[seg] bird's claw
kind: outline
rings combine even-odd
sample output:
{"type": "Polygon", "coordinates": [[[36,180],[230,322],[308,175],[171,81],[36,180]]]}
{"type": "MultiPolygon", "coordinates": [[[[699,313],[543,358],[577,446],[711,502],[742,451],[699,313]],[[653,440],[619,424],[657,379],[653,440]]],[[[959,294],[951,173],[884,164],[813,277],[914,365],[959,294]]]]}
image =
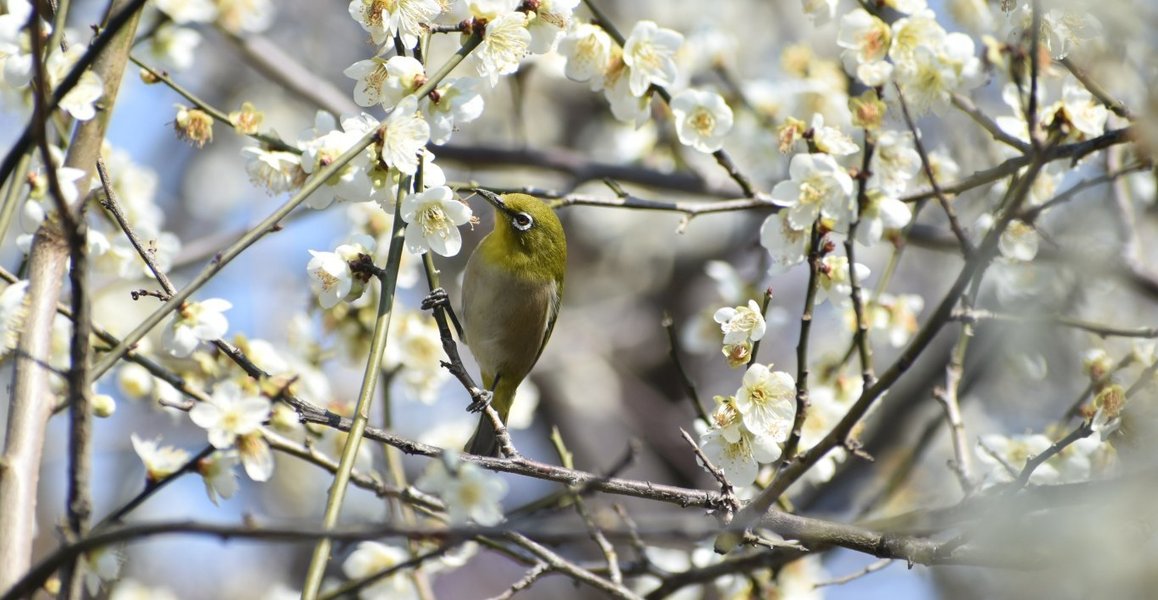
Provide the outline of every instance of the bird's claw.
{"type": "Polygon", "coordinates": [[[434,289],[421,301],[421,310],[432,310],[438,307],[444,307],[449,305],[449,296],[444,288],[439,287],[434,289]]]}
{"type": "Polygon", "coordinates": [[[486,390],[476,390],[472,390],[472,396],[475,400],[467,407],[467,411],[471,413],[478,413],[482,411],[488,406],[490,405],[493,399],[493,393],[486,390]]]}

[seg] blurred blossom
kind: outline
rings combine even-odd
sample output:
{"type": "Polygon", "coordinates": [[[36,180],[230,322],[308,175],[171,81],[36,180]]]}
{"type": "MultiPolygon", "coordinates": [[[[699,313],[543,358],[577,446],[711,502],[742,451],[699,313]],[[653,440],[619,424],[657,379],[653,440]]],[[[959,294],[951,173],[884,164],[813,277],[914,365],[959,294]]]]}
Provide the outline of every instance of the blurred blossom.
{"type": "Polygon", "coordinates": [[[1010,259],[1020,261],[1032,261],[1037,253],[1039,245],[1039,236],[1035,228],[1030,224],[1020,220],[1013,220],[1002,233],[998,241],[998,248],[1003,256],[1010,259]]]}
{"type": "Polygon", "coordinates": [[[229,326],[224,312],[232,308],[232,304],[224,299],[211,298],[200,302],[188,302],[179,309],[168,326],[162,331],[162,344],[173,357],[188,357],[201,342],[208,342],[225,337],[229,326]]]}
{"type": "MultiPolygon", "coordinates": [[[[819,305],[831,298],[834,303],[843,303],[852,292],[852,280],[850,276],[850,267],[847,257],[843,256],[828,255],[821,259],[817,284],[815,304],[819,305]]],[[[852,273],[855,277],[858,285],[863,286],[870,273],[869,267],[856,262],[853,266],[852,273]]]]}
{"type": "Polygon", "coordinates": [[[15,349],[27,314],[26,295],[29,280],[22,280],[13,284],[7,285],[0,294],[0,340],[2,344],[0,348],[0,354],[6,354],[15,349]]]}
{"type": "Polygon", "coordinates": [[[163,586],[155,587],[148,586],[133,579],[126,578],[119,581],[115,586],[109,596],[109,600],[178,600],[179,597],[169,589],[163,586]]]}
{"type": "Polygon", "coordinates": [[[207,23],[213,21],[217,16],[218,12],[215,0],[156,0],[155,5],[177,24],[194,23],[207,23]]]}
{"type": "Polygon", "coordinates": [[[880,241],[885,233],[899,230],[908,225],[912,218],[912,212],[907,204],[876,189],[869,189],[865,195],[865,203],[862,209],[855,239],[863,245],[872,245],[880,241]]]}
{"type": "Polygon", "coordinates": [[[241,35],[247,33],[261,33],[270,27],[275,16],[273,0],[215,0],[219,11],[216,22],[224,30],[235,35],[241,35]]]}
{"type": "MultiPolygon", "coordinates": [[[[374,575],[409,560],[410,556],[404,549],[372,541],[359,542],[355,549],[342,564],[343,573],[352,580],[360,580],[374,575]]],[[[379,579],[362,590],[359,595],[363,599],[402,600],[419,597],[407,570],[398,570],[389,576],[379,579]]]]}
{"type": "Polygon", "coordinates": [[[507,484],[499,476],[472,463],[460,462],[455,454],[451,453],[431,461],[425,473],[415,484],[418,488],[436,495],[446,503],[449,519],[452,524],[464,524],[472,521],[482,526],[495,526],[504,519],[500,501],[506,496],[508,489],[507,484]]]}
{"type": "Polygon", "coordinates": [[[828,22],[835,16],[837,5],[837,0],[802,0],[803,10],[806,16],[816,25],[821,25],[828,22]]]}
{"type": "Polygon", "coordinates": [[[397,321],[390,329],[383,364],[388,370],[401,369],[397,376],[403,384],[407,396],[428,405],[433,404],[437,399],[437,393],[450,374],[441,364],[444,355],[439,331],[433,318],[427,313],[417,311],[405,310],[396,317],[397,321]]]}
{"type": "Polygon", "coordinates": [[[176,26],[170,23],[161,25],[153,35],[149,37],[147,49],[152,63],[163,69],[175,71],[183,71],[189,69],[193,64],[196,50],[202,39],[200,34],[194,29],[176,26]]]}
{"type": "Polygon", "coordinates": [[[120,575],[123,558],[115,548],[103,547],[81,554],[81,560],[83,564],[84,580],[85,586],[91,596],[97,596],[102,586],[117,579],[120,575]]]}
{"type": "Polygon", "coordinates": [[[218,498],[229,499],[237,492],[238,486],[235,468],[238,463],[237,453],[233,451],[216,451],[207,458],[199,462],[197,471],[201,474],[207,495],[213,504],[218,505],[218,498]]]}
{"type": "Polygon", "coordinates": [[[146,479],[150,482],[155,482],[172,474],[182,467],[189,459],[188,451],[170,446],[161,446],[159,436],[151,440],[142,439],[134,432],[130,437],[134,450],[146,468],[146,479]]]}

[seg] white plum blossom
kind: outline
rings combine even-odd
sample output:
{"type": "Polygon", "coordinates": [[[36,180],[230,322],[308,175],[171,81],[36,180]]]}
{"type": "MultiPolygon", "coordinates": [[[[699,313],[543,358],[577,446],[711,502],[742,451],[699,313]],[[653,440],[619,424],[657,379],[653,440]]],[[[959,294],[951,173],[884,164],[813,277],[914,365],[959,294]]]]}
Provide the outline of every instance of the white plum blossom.
{"type": "Polygon", "coordinates": [[[861,211],[859,224],[856,233],[857,241],[865,245],[871,245],[878,242],[886,231],[898,230],[908,225],[912,218],[912,213],[908,205],[901,201],[876,189],[870,189],[866,194],[866,202],[861,211]]]}
{"type": "MultiPolygon", "coordinates": [[[[988,470],[984,475],[985,483],[989,484],[1013,481],[1029,460],[1047,450],[1053,444],[1049,438],[1041,434],[1022,434],[1008,437],[1000,434],[989,434],[980,436],[976,453],[979,463],[988,470]]],[[[1029,484],[1038,485],[1060,483],[1060,473],[1055,465],[1056,461],[1052,459],[1040,465],[1035,469],[1029,479],[1029,484]]]]}
{"type": "MultiPolygon", "coordinates": [[[[339,130],[332,116],[320,110],[316,117],[314,129],[304,134],[298,145],[302,148],[301,169],[305,174],[312,175],[336,160],[359,141],[363,134],[353,130],[339,130]]],[[[307,206],[317,209],[326,208],[335,201],[365,201],[371,198],[372,183],[367,174],[370,164],[369,155],[363,154],[348,163],[327,179],[305,202],[307,206]]],[[[366,127],[365,120],[346,119],[342,125],[366,127]]]]}
{"type": "Polygon", "coordinates": [[[271,194],[280,194],[299,188],[305,176],[301,162],[301,156],[295,153],[283,151],[268,150],[258,147],[249,146],[242,149],[242,153],[246,158],[246,171],[252,183],[262,186],[271,194]]]}
{"type": "Polygon", "coordinates": [[[1019,261],[1032,261],[1038,252],[1040,237],[1035,228],[1030,224],[1020,220],[1013,220],[998,239],[998,248],[1002,255],[1007,258],[1019,261]]]}
{"type": "Polygon", "coordinates": [[[152,587],[130,578],[126,578],[117,582],[116,586],[108,596],[109,600],[179,600],[178,596],[169,589],[162,586],[152,587]]]}
{"type": "Polygon", "coordinates": [[[859,146],[847,135],[838,128],[824,125],[824,116],[820,113],[814,113],[810,127],[812,131],[812,140],[818,151],[837,156],[845,156],[853,154],[860,150],[859,146]]]}
{"type": "Polygon", "coordinates": [[[398,324],[391,326],[382,365],[389,370],[401,369],[396,377],[401,380],[408,395],[426,404],[433,404],[437,399],[437,392],[450,375],[442,366],[443,350],[436,322],[429,314],[416,311],[406,311],[398,315],[398,324]]]}
{"type": "Polygon", "coordinates": [[[794,229],[789,222],[789,210],[782,210],[766,218],[761,227],[760,234],[760,243],[770,253],[771,261],[769,272],[774,275],[781,273],[796,265],[804,262],[807,256],[810,233],[808,229],[794,229]]]}
{"type": "Polygon", "coordinates": [[[793,229],[802,230],[810,227],[821,216],[833,220],[835,229],[844,229],[855,215],[855,202],[852,195],[853,183],[850,174],[828,154],[795,154],[790,163],[789,170],[790,180],[779,183],[771,190],[772,203],[788,208],[788,222],[793,229]]]}
{"type": "Polygon", "coordinates": [[[223,313],[232,308],[232,304],[224,299],[213,298],[198,302],[189,302],[180,308],[168,327],[162,333],[162,344],[173,357],[188,357],[200,342],[206,342],[222,338],[228,332],[228,321],[223,313]]]}
{"type": "Polygon", "coordinates": [[[549,52],[554,46],[560,35],[569,29],[572,13],[580,0],[539,0],[534,10],[535,15],[528,25],[528,29],[531,35],[529,51],[535,54],[543,54],[549,52]]]}
{"type": "Polygon", "coordinates": [[[579,82],[589,82],[592,91],[600,91],[603,87],[603,74],[607,69],[613,55],[614,42],[606,31],[597,25],[588,23],[583,23],[574,26],[559,42],[558,52],[566,58],[564,73],[567,78],[579,82]]]}
{"type": "Polygon", "coordinates": [[[742,380],[742,385],[736,394],[736,408],[741,413],[744,426],[758,437],[767,437],[777,442],[785,442],[791,429],[796,409],[795,397],[796,391],[794,378],[784,371],[772,371],[769,366],[755,364],[749,367],[742,380]]]}
{"type": "MultiPolygon", "coordinates": [[[[3,67],[4,81],[13,88],[21,88],[27,85],[31,79],[33,70],[32,49],[30,34],[26,27],[32,12],[32,5],[26,0],[8,0],[7,5],[7,13],[0,16],[0,63],[3,67]]],[[[45,34],[51,33],[51,26],[42,22],[40,31],[45,34]]]]}
{"type": "Polygon", "coordinates": [[[121,554],[115,549],[110,547],[99,547],[81,555],[85,575],[84,580],[85,586],[90,596],[97,596],[103,584],[116,580],[120,574],[123,558],[121,554]]]}
{"type": "MultiPolygon", "coordinates": [[[[833,302],[842,301],[851,294],[852,286],[848,258],[844,256],[829,255],[821,259],[816,292],[815,304],[819,305],[832,297],[833,302]]],[[[863,286],[870,273],[870,268],[860,263],[855,263],[853,273],[856,277],[857,284],[863,286]]]]}
{"type": "Polygon", "coordinates": [[[394,106],[405,96],[415,91],[425,83],[426,77],[423,65],[413,57],[405,56],[394,56],[385,61],[375,58],[358,61],[343,71],[346,76],[356,80],[353,99],[360,106],[367,107],[380,104],[387,107],[394,106]]]}
{"type": "MultiPolygon", "coordinates": [[[[954,91],[971,89],[981,83],[981,62],[975,55],[975,44],[968,35],[957,33],[947,34],[934,24],[925,31],[916,32],[918,36],[928,33],[933,43],[922,43],[926,40],[918,41],[909,52],[890,53],[896,63],[895,75],[901,91],[913,112],[918,116],[931,110],[938,111],[948,105],[949,94],[954,91]]],[[[907,30],[898,31],[894,23],[894,48],[907,41],[914,42],[905,35],[915,33],[907,30]]]]}
{"type": "Polygon", "coordinates": [[[245,435],[238,436],[236,442],[237,452],[247,474],[253,481],[262,482],[268,481],[273,473],[275,464],[271,448],[261,431],[254,431],[245,435]]]}
{"type": "MultiPolygon", "coordinates": [[[[1046,11],[1041,20],[1041,41],[1049,51],[1052,59],[1059,60],[1066,57],[1073,48],[1087,41],[1099,38],[1102,34],[1102,26],[1092,11],[1060,8],[1046,11]]],[[[1032,21],[1031,7],[1027,3],[1023,8],[1022,15],[1027,28],[1032,21]]]]}
{"type": "Polygon", "coordinates": [[[238,437],[257,432],[265,421],[269,419],[272,407],[268,398],[246,391],[235,381],[227,380],[215,386],[207,401],[197,403],[190,411],[189,415],[191,420],[200,427],[207,430],[209,442],[217,449],[226,449],[233,446],[238,437]]]}
{"type": "Polygon", "coordinates": [[[673,97],[670,106],[675,122],[677,134],[681,143],[692,147],[701,152],[710,153],[722,149],[724,138],[733,126],[733,114],[731,109],[719,94],[709,91],[689,89],[681,92],[673,97]]]}
{"type": "Polygon", "coordinates": [[[229,499],[237,492],[238,486],[235,468],[238,463],[237,453],[233,451],[216,451],[209,457],[198,464],[198,472],[202,476],[207,495],[213,504],[218,504],[218,498],[229,499]]]}
{"type": "Polygon", "coordinates": [[[150,482],[154,482],[169,476],[184,466],[189,460],[188,451],[170,446],[161,446],[159,437],[149,440],[138,437],[136,433],[131,433],[130,440],[132,446],[146,468],[146,479],[150,482]]]}
{"type": "Polygon", "coordinates": [[[209,23],[218,17],[218,8],[213,0],[155,0],[155,6],[169,17],[176,24],[196,23],[209,23]]]}
{"type": "Polygon", "coordinates": [[[269,28],[273,21],[275,15],[274,6],[274,0],[216,0],[219,14],[215,24],[228,32],[240,36],[246,33],[260,33],[269,28]]]}
{"type": "MultiPolygon", "coordinates": [[[[917,316],[924,308],[924,299],[918,295],[908,294],[896,295],[885,293],[868,299],[866,291],[866,300],[864,306],[864,317],[873,335],[883,337],[890,347],[899,348],[905,345],[917,331],[918,325],[917,316]]],[[[845,311],[845,322],[851,332],[856,330],[856,316],[850,305],[845,311]]]]}
{"type": "Polygon", "coordinates": [[[180,27],[170,23],[166,23],[157,28],[153,35],[149,37],[147,44],[148,53],[156,65],[174,71],[183,71],[189,69],[193,64],[196,50],[202,39],[201,35],[194,29],[186,27],[180,27]]]}
{"type": "Polygon", "coordinates": [[[318,296],[319,302],[324,309],[331,309],[343,300],[353,300],[361,296],[363,289],[349,263],[364,255],[372,255],[375,244],[374,239],[364,235],[355,235],[348,243],[340,245],[332,252],[309,251],[312,258],[306,267],[314,293],[318,296]]]}
{"type": "Polygon", "coordinates": [[[462,20],[468,18],[490,21],[495,19],[504,14],[516,11],[520,4],[520,0],[456,0],[451,11],[454,20],[462,20]]]}
{"type": "Polygon", "coordinates": [[[888,52],[892,37],[892,31],[887,23],[862,8],[858,8],[847,13],[842,17],[837,38],[837,45],[845,49],[842,56],[846,70],[854,74],[866,85],[875,86],[883,85],[892,71],[892,65],[885,60],[888,52]]]}
{"type": "MultiPolygon", "coordinates": [[[[84,121],[92,119],[96,114],[95,102],[103,96],[104,88],[102,81],[98,75],[91,70],[84,70],[78,82],[63,98],[60,102],[60,107],[77,120],[84,121]]],[[[85,51],[82,46],[73,45],[66,51],[51,54],[46,62],[45,66],[50,84],[55,88],[62,82],[85,51]]]]}
{"type": "Polygon", "coordinates": [[[491,86],[496,85],[500,76],[515,72],[523,58],[528,54],[532,35],[527,28],[528,15],[518,11],[505,13],[487,22],[483,39],[477,48],[471,54],[471,58],[479,75],[489,82],[491,86]]]}
{"type": "Polygon", "coordinates": [[[805,14],[814,24],[818,25],[826,23],[834,17],[837,5],[837,0],[802,0],[802,7],[805,14]]]}
{"type": "Polygon", "coordinates": [[[677,75],[677,66],[675,62],[675,54],[683,41],[683,35],[673,30],[662,28],[652,21],[645,20],[636,23],[624,44],[622,59],[629,71],[629,89],[632,95],[638,97],[643,96],[651,85],[669,86],[675,83],[677,75]]]}
{"type": "MultiPolygon", "coordinates": [[[[372,541],[359,542],[356,548],[342,564],[342,572],[351,580],[360,580],[382,572],[410,559],[409,553],[405,549],[372,541]]],[[[409,600],[420,598],[414,586],[413,581],[405,570],[398,570],[391,575],[377,580],[363,589],[360,596],[364,598],[409,600]]]]}
{"type": "MultiPolygon", "coordinates": [[[[448,142],[457,126],[474,121],[482,115],[484,107],[484,101],[479,88],[483,80],[471,77],[447,79],[436,88],[437,99],[422,103],[421,109],[430,130],[430,141],[438,146],[448,142]]],[[[431,185],[430,175],[428,171],[423,171],[426,184],[431,185]]],[[[431,165],[427,160],[427,169],[431,165]]]]}
{"type": "Polygon", "coordinates": [[[501,501],[508,491],[508,486],[499,476],[471,463],[458,461],[457,454],[443,454],[442,459],[433,461],[415,485],[421,489],[437,495],[446,505],[449,519],[452,524],[463,524],[471,521],[483,526],[498,525],[503,519],[501,501]]]}
{"type": "Polygon", "coordinates": [[[417,45],[418,37],[422,34],[424,25],[429,25],[443,11],[439,0],[352,0],[348,7],[349,14],[366,32],[370,33],[372,41],[381,47],[398,34],[406,48],[413,48],[417,45]]]}
{"type": "Polygon", "coordinates": [[[414,175],[419,163],[419,156],[430,137],[430,128],[417,109],[417,97],[408,96],[400,101],[383,123],[384,134],[382,140],[381,157],[384,162],[405,175],[414,175]]]}
{"type": "Polygon", "coordinates": [[[867,186],[878,188],[888,195],[896,196],[904,192],[921,169],[920,155],[915,148],[911,133],[885,130],[877,134],[874,152],[870,166],[871,174],[867,186]]]}
{"type": "Polygon", "coordinates": [[[747,306],[719,308],[712,317],[719,324],[724,335],[723,343],[727,345],[740,343],[747,340],[758,341],[763,337],[766,330],[766,323],[757,301],[749,299],[747,306]]]}
{"type": "Polygon", "coordinates": [[[638,129],[649,120],[651,95],[644,95],[640,96],[632,94],[630,84],[630,70],[623,61],[621,55],[612,59],[610,65],[603,78],[603,86],[604,95],[609,104],[613,116],[620,121],[633,124],[638,129]]]}
{"type": "Polygon", "coordinates": [[[1080,84],[1072,76],[1067,78],[1062,87],[1062,98],[1061,105],[1064,109],[1067,121],[1075,129],[1089,139],[1103,134],[1108,116],[1108,109],[1092,95],[1086,87],[1080,84]]]}
{"type": "Polygon", "coordinates": [[[453,191],[448,186],[438,186],[424,191],[418,194],[412,194],[403,199],[401,209],[402,217],[408,224],[405,232],[407,249],[414,254],[420,255],[430,250],[442,256],[454,256],[460,251],[462,243],[459,227],[469,222],[472,215],[470,207],[455,198],[453,191]]]}
{"type": "Polygon", "coordinates": [[[701,434],[699,444],[704,454],[713,465],[722,472],[732,485],[738,487],[747,487],[754,482],[759,471],[759,465],[773,462],[781,456],[781,448],[772,437],[758,435],[743,426],[740,414],[733,397],[716,397],[718,405],[711,416],[712,427],[701,434]]]}

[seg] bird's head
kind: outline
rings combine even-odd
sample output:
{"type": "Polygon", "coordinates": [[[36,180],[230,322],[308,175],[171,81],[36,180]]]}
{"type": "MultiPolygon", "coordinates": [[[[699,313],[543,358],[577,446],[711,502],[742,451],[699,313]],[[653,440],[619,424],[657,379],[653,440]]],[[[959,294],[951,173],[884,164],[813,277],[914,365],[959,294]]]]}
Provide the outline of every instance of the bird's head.
{"type": "Polygon", "coordinates": [[[563,228],[553,209],[541,200],[529,195],[517,193],[499,195],[478,188],[477,192],[495,208],[494,236],[507,254],[518,252],[565,262],[566,252],[566,243],[563,228]]]}

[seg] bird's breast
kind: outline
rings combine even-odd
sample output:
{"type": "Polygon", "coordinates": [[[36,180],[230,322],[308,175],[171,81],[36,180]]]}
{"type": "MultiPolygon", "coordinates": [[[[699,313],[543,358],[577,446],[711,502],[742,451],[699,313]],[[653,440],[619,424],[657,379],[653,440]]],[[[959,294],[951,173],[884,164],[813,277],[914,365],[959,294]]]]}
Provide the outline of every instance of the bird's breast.
{"type": "Polygon", "coordinates": [[[554,280],[534,281],[481,258],[476,254],[471,257],[465,272],[462,295],[465,340],[479,364],[485,380],[499,375],[505,379],[520,381],[527,375],[537,358],[556,306],[559,285],[554,280]]]}

